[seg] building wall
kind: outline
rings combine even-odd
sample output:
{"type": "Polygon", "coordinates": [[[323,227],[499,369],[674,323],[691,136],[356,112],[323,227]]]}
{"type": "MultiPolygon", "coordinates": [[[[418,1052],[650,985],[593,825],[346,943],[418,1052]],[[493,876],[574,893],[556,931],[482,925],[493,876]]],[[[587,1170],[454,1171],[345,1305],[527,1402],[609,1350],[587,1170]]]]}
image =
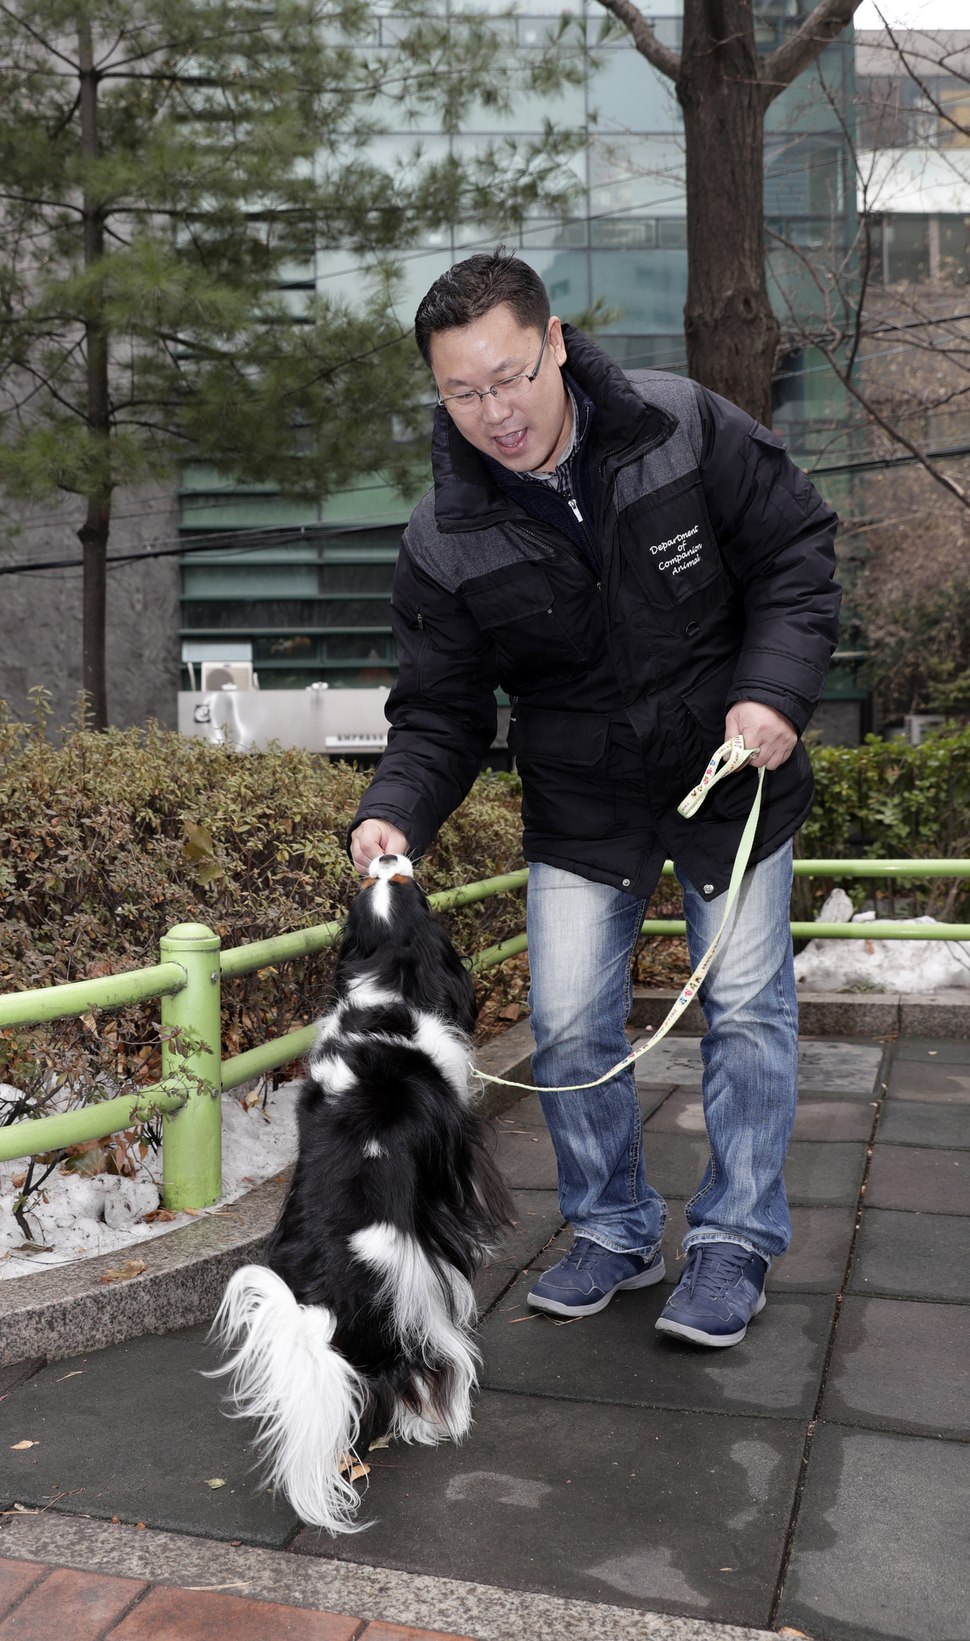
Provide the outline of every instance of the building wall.
{"type": "MultiPolygon", "coordinates": [[[[177,543],[177,510],[173,489],[158,488],[118,493],[108,556],[165,548],[171,556],[149,557],[108,569],[107,652],[109,722],[120,728],[153,718],[169,728],[176,725],[178,661],[175,639],[178,623],[179,570],[173,548],[177,543]]],[[[74,566],[0,575],[0,695],[15,718],[31,715],[30,689],[40,685],[51,693],[54,726],[67,724],[76,710],[81,681],[81,549],[75,533],[83,517],[83,504],[75,501],[23,511],[0,553],[0,568],[70,559],[74,566]]]]}

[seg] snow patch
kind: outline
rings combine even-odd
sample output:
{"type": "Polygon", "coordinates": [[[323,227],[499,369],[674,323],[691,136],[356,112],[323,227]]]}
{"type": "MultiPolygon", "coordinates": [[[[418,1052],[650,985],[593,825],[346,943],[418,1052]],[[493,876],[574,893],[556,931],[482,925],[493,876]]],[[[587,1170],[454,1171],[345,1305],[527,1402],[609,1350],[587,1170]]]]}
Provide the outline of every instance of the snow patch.
{"type": "MultiPolygon", "coordinates": [[[[159,1153],[139,1162],[133,1178],[54,1171],[39,1191],[31,1194],[24,1213],[34,1241],[27,1239],[13,1212],[20,1190],[13,1183],[27,1172],[28,1159],[0,1163],[0,1279],[24,1276],[39,1268],[49,1268],[125,1248],[176,1229],[217,1212],[256,1185],[279,1174],[296,1160],[298,1145],[296,1106],[299,1083],[292,1080],[254,1102],[233,1090],[223,1095],[223,1194],[218,1204],[193,1214],[179,1213],[172,1219],[145,1223],[144,1215],[157,1209],[161,1203],[162,1161],[159,1153]]],[[[17,1090],[0,1084],[0,1098],[17,1098],[17,1090]]]]}
{"type": "MultiPolygon", "coordinates": [[[[970,987],[970,942],[945,940],[831,939],[812,940],[795,959],[795,981],[813,990],[838,992],[868,990],[880,992],[923,993],[970,987]]],[[[869,910],[853,914],[851,899],[838,887],[828,894],[816,921],[828,923],[867,923],[875,920],[875,914],[869,910]]],[[[896,920],[899,927],[941,926],[930,916],[896,920]]]]}

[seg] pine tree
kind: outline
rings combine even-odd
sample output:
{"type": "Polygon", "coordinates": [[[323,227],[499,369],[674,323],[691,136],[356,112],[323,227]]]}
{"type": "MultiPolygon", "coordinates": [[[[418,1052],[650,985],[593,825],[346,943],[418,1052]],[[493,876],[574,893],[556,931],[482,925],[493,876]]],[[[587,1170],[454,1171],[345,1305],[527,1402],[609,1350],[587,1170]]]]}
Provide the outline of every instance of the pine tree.
{"type": "Polygon", "coordinates": [[[405,489],[418,456],[400,432],[427,391],[405,323],[394,313],[395,255],[427,231],[461,221],[513,224],[539,199],[549,215],[565,204],[570,182],[560,162],[569,143],[548,129],[534,144],[486,146],[466,160],[405,154],[383,169],[367,150],[373,135],[416,122],[455,134],[477,103],[507,110],[524,90],[548,91],[578,71],[579,57],[550,36],[549,50],[513,55],[499,22],[469,14],[456,18],[409,0],[381,18],[365,0],[150,0],[15,0],[0,11],[0,56],[9,67],[0,114],[0,482],[12,497],[36,500],[61,491],[77,497],[84,557],[83,684],[94,724],[107,723],[105,664],[106,556],[114,495],[120,488],[171,474],[185,458],[211,464],[224,475],[319,499],[363,472],[379,471],[405,489]],[[338,247],[361,267],[360,298],[351,306],[314,287],[314,258],[338,247]]]}

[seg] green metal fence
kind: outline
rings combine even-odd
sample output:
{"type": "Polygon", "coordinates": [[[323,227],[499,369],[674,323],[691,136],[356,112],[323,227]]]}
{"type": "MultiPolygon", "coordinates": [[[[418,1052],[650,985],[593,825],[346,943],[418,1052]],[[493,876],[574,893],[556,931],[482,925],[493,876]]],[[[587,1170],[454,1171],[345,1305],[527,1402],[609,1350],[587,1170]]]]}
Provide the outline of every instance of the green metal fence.
{"type": "MultiPolygon", "coordinates": [[[[41,1154],[108,1136],[155,1115],[162,1118],[163,1200],[169,1209],[201,1208],[218,1201],[222,1193],[221,1156],[221,1094],[304,1056],[313,1043],[316,1025],[301,1027],[228,1059],[221,1059],[221,981],[326,950],[338,940],[341,923],[329,922],[296,932],[222,951],[218,936],[202,924],[179,924],[160,939],[160,963],[126,973],[52,987],[0,995],[0,1028],[33,1025],[151,999],[161,999],[162,1076],[159,1082],[131,1094],[92,1103],[77,1110],[0,1126],[0,1162],[41,1154]]],[[[853,878],[970,878],[970,860],[838,860],[796,860],[796,875],[853,878]]],[[[970,940],[970,924],[946,924],[901,928],[898,923],[877,919],[860,924],[791,923],[794,938],[970,940]]],[[[429,896],[433,907],[446,910],[526,887],[526,869],[429,896]]],[[[477,973],[527,949],[524,931],[473,956],[468,967],[477,973]]],[[[683,920],[653,919],[642,924],[644,934],[675,935],[686,931],[683,920]]]]}

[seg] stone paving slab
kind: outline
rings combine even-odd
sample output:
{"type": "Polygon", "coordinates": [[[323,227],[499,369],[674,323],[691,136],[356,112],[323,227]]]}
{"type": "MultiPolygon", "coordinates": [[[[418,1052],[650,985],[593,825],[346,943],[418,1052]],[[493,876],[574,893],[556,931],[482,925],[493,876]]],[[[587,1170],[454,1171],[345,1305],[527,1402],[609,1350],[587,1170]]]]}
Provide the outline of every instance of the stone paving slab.
{"type": "MultiPolygon", "coordinates": [[[[789,1202],[815,1206],[848,1206],[856,1203],[866,1161],[865,1143],[796,1141],[790,1146],[784,1170],[789,1202]]],[[[698,1189],[710,1156],[706,1137],[653,1132],[647,1144],[648,1175],[652,1184],[663,1196],[688,1197],[698,1189]]]]}
{"type": "Polygon", "coordinates": [[[562,1229],[563,1221],[559,1208],[554,1173],[546,1188],[531,1190],[517,1190],[514,1195],[515,1223],[495,1246],[494,1261],[523,1266],[562,1229]]]}
{"type": "Polygon", "coordinates": [[[961,1108],[965,1112],[970,1100],[970,1070],[965,1059],[959,1063],[947,1060],[928,1059],[924,1061],[896,1061],[890,1071],[887,1081],[887,1090],[890,1100],[897,1098],[935,1104],[952,1104],[961,1108]]]}
{"type": "MultiPolygon", "coordinates": [[[[878,1043],[833,1042],[801,1039],[798,1046],[799,1086],[803,1091],[816,1091],[848,1097],[871,1097],[884,1057],[883,1045],[878,1043]]],[[[634,1065],[637,1082],[678,1084],[690,1088],[700,1087],[703,1066],[699,1040],[668,1036],[634,1065]]],[[[642,1039],[633,1042],[637,1048],[642,1039]]]]}
{"type": "Polygon", "coordinates": [[[293,1543],[294,1551],[346,1561],[375,1561],[395,1569],[663,1612],[740,1624],[766,1624],[800,1465],[804,1431],[797,1422],[576,1403],[486,1392],[478,1404],[473,1434],[461,1448],[414,1449],[373,1470],[365,1509],[375,1525],[366,1532],[337,1542],[305,1529],[293,1543]]]}
{"type": "MultiPolygon", "coordinates": [[[[597,1603],[574,1601],[479,1583],[394,1572],[384,1567],[287,1554],[149,1529],[142,1530],[48,1512],[35,1516],[18,1515],[6,1522],[2,1539],[6,1555],[84,1569],[93,1569],[183,1587],[236,1591],[252,1599],[318,1610],[367,1614],[372,1624],[404,1626],[406,1634],[458,1630],[478,1641],[778,1641],[774,1632],[597,1603]]],[[[272,1629],[272,1641],[283,1641],[281,1630],[272,1629]]],[[[225,1630],[218,1632],[217,1641],[225,1641],[225,1630]]]]}
{"type": "Polygon", "coordinates": [[[874,1298],[865,1300],[849,1295],[843,1302],[821,1413],[824,1420],[965,1440],[970,1439],[970,1306],[874,1298]]]}
{"type": "Polygon", "coordinates": [[[530,1310],[525,1301],[531,1278],[524,1275],[503,1299],[482,1327],[482,1385],[489,1389],[576,1402],[757,1414],[808,1419],[814,1409],[834,1308],[833,1297],[768,1293],[768,1303],[743,1342],[728,1351],[705,1350],[655,1333],[654,1324],[670,1291],[664,1286],[619,1294],[605,1310],[591,1317],[559,1321],[530,1310]]]}
{"type": "MultiPolygon", "coordinates": [[[[847,1141],[860,1140],[867,1143],[871,1135],[875,1117],[876,1101],[862,1102],[858,1100],[818,1099],[811,1095],[799,1099],[793,1135],[794,1140],[847,1141]]],[[[646,1119],[647,1132],[678,1132],[702,1135],[706,1133],[702,1098],[699,1092],[675,1088],[646,1119]]]]}
{"type": "Polygon", "coordinates": [[[970,1560],[965,1553],[970,1537],[970,1443],[952,1443],[820,1424],[813,1440],[790,1566],[777,1622],[827,1641],[970,1641],[970,1560]]]}
{"type": "Polygon", "coordinates": [[[970,1157],[966,1150],[956,1151],[939,1148],[881,1146],[877,1144],[872,1159],[866,1193],[867,1207],[906,1210],[916,1213],[935,1213],[955,1215],[970,1215],[970,1157]]]}
{"type": "Polygon", "coordinates": [[[867,1207],[864,1213],[849,1290],[855,1294],[970,1303],[970,1218],[943,1214],[898,1212],[867,1207]]]}
{"type": "MultiPolygon", "coordinates": [[[[962,1067],[965,1072],[970,1064],[970,1043],[960,1039],[948,1039],[944,1036],[928,1036],[913,1035],[906,1037],[900,1037],[894,1046],[894,1066],[913,1061],[920,1065],[931,1062],[962,1067]]],[[[970,992],[966,997],[966,1002],[970,1006],[970,992]]]]}
{"type": "Polygon", "coordinates": [[[878,1130],[879,1145],[910,1145],[948,1149],[970,1148],[970,1098],[963,1104],[952,1102],[935,1104],[932,1113],[928,1112],[926,1103],[897,1097],[887,1101],[880,1118],[878,1130]]]}
{"type": "Polygon", "coordinates": [[[19,1386],[4,1403],[4,1428],[11,1440],[0,1443],[0,1500],[92,1516],[144,1522],[216,1538],[237,1539],[278,1548],[286,1543],[300,1522],[284,1501],[275,1501],[256,1483],[248,1441],[252,1427],[222,1413],[223,1384],[201,1376],[219,1360],[205,1344],[206,1328],[196,1327],[164,1336],[150,1336],[51,1365],[19,1386]],[[37,1444],[22,1451],[11,1451],[20,1440],[37,1444]],[[216,1478],[225,1484],[215,1489],[207,1484],[216,1478]]]}
{"type": "Polygon", "coordinates": [[[555,1185],[557,1176],[556,1162],[552,1142],[544,1124],[542,1128],[507,1128],[497,1136],[494,1158],[508,1186],[515,1192],[541,1191],[555,1185]]]}

